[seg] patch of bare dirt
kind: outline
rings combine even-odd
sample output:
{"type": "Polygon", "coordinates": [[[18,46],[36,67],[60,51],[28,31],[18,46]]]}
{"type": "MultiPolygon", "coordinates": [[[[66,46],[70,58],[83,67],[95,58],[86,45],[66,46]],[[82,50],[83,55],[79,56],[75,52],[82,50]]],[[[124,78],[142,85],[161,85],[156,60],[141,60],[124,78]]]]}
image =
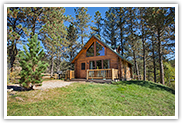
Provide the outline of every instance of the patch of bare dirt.
{"type": "Polygon", "coordinates": [[[73,82],[69,82],[61,80],[50,80],[48,81],[44,81],[42,82],[42,86],[38,86],[33,88],[36,89],[42,89],[43,90],[53,88],[62,87],[70,85],[71,83],[75,83],[73,82]]]}

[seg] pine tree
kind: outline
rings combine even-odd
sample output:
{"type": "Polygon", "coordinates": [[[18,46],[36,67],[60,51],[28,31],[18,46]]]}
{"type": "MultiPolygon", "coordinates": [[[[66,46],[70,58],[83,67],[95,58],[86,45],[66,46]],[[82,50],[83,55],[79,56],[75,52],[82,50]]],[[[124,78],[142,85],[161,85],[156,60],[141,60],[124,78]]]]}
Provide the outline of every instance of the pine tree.
{"type": "Polygon", "coordinates": [[[108,11],[106,11],[105,16],[106,19],[104,21],[104,33],[103,31],[104,38],[107,44],[110,44],[113,48],[114,50],[117,46],[118,33],[117,30],[118,30],[117,23],[117,18],[116,14],[117,15],[114,7],[110,7],[108,11]]]}
{"type": "Polygon", "coordinates": [[[90,27],[92,31],[91,34],[91,35],[96,34],[98,38],[101,38],[101,29],[103,25],[103,21],[100,11],[96,11],[94,17],[94,21],[91,22],[94,22],[94,26],[92,26],[90,27]]]}
{"type": "Polygon", "coordinates": [[[134,71],[138,77],[138,81],[140,79],[139,76],[139,69],[138,65],[137,58],[139,51],[139,46],[140,48],[139,41],[140,41],[136,31],[138,28],[136,18],[137,8],[128,7],[127,10],[127,16],[128,18],[126,19],[128,27],[127,28],[127,37],[128,43],[125,45],[128,46],[130,49],[128,50],[129,54],[130,52],[129,50],[131,49],[133,58],[134,60],[134,71]]]}
{"type": "Polygon", "coordinates": [[[146,15],[147,14],[146,9],[145,7],[140,7],[138,8],[139,12],[140,12],[138,17],[140,21],[139,28],[140,26],[140,33],[141,31],[140,36],[141,40],[142,38],[143,50],[143,80],[146,80],[146,55],[147,53],[146,50],[147,52],[146,47],[147,47],[146,44],[147,44],[146,41],[147,37],[147,33],[149,33],[146,26],[146,19],[148,19],[146,15]]]}
{"type": "Polygon", "coordinates": [[[64,25],[64,21],[68,20],[66,19],[68,18],[64,15],[65,9],[66,8],[60,7],[46,7],[42,9],[45,11],[43,11],[44,17],[43,15],[44,20],[47,20],[46,24],[44,25],[42,29],[40,29],[40,34],[42,41],[42,42],[44,46],[47,51],[47,52],[50,56],[50,69],[51,77],[53,77],[54,65],[54,57],[56,56],[61,57],[62,53],[67,51],[65,49],[67,40],[66,42],[67,31],[65,26],[64,25]]]}
{"type": "Polygon", "coordinates": [[[24,19],[25,17],[21,9],[22,8],[16,7],[8,7],[7,10],[7,56],[8,54],[7,59],[10,64],[11,72],[13,72],[14,63],[17,55],[18,54],[18,50],[17,45],[18,43],[22,43],[22,41],[20,41],[20,37],[24,37],[25,33],[25,28],[23,28],[21,23],[24,19]]]}
{"type": "Polygon", "coordinates": [[[125,29],[126,21],[127,17],[126,14],[127,16],[126,11],[127,8],[125,7],[116,7],[115,11],[117,12],[117,17],[118,19],[117,26],[119,29],[119,34],[120,38],[119,36],[121,51],[121,55],[123,56],[125,50],[125,46],[126,40],[125,42],[126,36],[125,38],[126,28],[125,29]]]}
{"type": "Polygon", "coordinates": [[[46,70],[47,64],[43,61],[40,60],[44,57],[44,52],[41,46],[40,47],[40,42],[37,40],[38,38],[37,34],[30,39],[27,45],[28,46],[28,50],[24,44],[24,51],[20,51],[19,57],[20,59],[20,65],[22,68],[21,73],[20,71],[20,76],[21,78],[19,82],[23,85],[22,86],[28,89],[28,88],[32,87],[30,85],[32,84],[33,87],[34,84],[38,84],[42,82],[42,77],[41,73],[42,73],[46,70]]]}
{"type": "Polygon", "coordinates": [[[29,33],[30,38],[37,33],[37,34],[39,33],[39,29],[43,27],[42,26],[46,23],[46,21],[43,17],[45,9],[42,8],[44,7],[23,7],[22,9],[26,18],[25,18],[24,22],[25,28],[26,26],[29,30],[28,35],[29,33]]]}
{"type": "MultiPolygon", "coordinates": [[[[74,25],[70,24],[67,30],[67,38],[66,36],[67,42],[67,47],[68,45],[67,49],[69,60],[70,63],[76,54],[77,52],[77,50],[78,50],[80,46],[78,42],[77,41],[78,37],[76,27],[75,29],[74,25]]],[[[74,69],[73,66],[70,65],[70,69],[74,69]]]]}
{"type": "MultiPolygon", "coordinates": [[[[175,36],[174,34],[175,26],[174,28],[175,20],[175,9],[173,8],[152,7],[154,8],[149,8],[149,10],[148,10],[150,14],[149,15],[148,24],[151,24],[153,26],[156,33],[157,40],[158,46],[159,63],[160,75],[160,82],[163,84],[165,84],[164,79],[164,72],[163,59],[163,55],[170,53],[164,50],[169,47],[166,47],[172,43],[167,43],[169,42],[173,40],[174,40],[175,36]]],[[[174,44],[173,42],[172,44],[174,44]]]]}
{"type": "Polygon", "coordinates": [[[84,39],[85,37],[89,37],[88,29],[89,25],[88,23],[90,22],[91,16],[88,14],[87,13],[88,9],[85,7],[78,7],[75,9],[74,10],[76,18],[74,19],[76,19],[75,23],[74,23],[78,31],[78,33],[81,39],[81,43],[83,47],[84,44],[84,39]]]}

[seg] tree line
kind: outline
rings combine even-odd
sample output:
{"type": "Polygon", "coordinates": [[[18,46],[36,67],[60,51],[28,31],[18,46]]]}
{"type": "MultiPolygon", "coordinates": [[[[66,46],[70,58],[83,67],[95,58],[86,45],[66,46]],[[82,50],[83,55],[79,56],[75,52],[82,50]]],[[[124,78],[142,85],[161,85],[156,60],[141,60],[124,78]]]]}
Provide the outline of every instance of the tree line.
{"type": "Polygon", "coordinates": [[[9,7],[7,10],[7,61],[11,72],[13,72],[14,67],[19,59],[17,56],[21,50],[18,45],[27,43],[27,39],[32,38],[36,33],[45,51],[43,60],[49,63],[49,68],[47,71],[53,76],[54,71],[59,71],[75,68],[70,63],[77,53],[82,47],[87,38],[89,38],[92,34],[96,34],[100,39],[105,41],[108,45],[114,48],[121,47],[120,54],[134,63],[133,69],[133,73],[139,77],[139,75],[143,75],[143,80],[150,80],[155,82],[159,82],[163,84],[167,83],[170,84],[171,79],[173,79],[175,75],[175,11],[175,7],[109,7],[105,13],[105,17],[102,17],[101,13],[99,10],[95,12],[93,21],[91,16],[88,12],[88,7],[78,7],[74,8],[74,15],[66,15],[64,11],[68,8],[60,7],[9,7]],[[65,25],[65,21],[70,23],[68,27],[65,25]]]}

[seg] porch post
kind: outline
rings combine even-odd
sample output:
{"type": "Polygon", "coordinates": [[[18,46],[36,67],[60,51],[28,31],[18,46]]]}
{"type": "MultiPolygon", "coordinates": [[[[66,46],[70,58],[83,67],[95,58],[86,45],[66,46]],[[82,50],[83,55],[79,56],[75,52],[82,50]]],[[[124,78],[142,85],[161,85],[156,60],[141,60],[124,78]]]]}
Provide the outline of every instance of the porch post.
{"type": "Polygon", "coordinates": [[[69,75],[70,79],[71,81],[72,74],[71,70],[69,70],[70,76],[69,75]]]}
{"type": "Polygon", "coordinates": [[[88,79],[88,68],[87,70],[87,81],[88,79]]]}
{"type": "Polygon", "coordinates": [[[114,82],[114,68],[112,68],[112,79],[114,82]]]}

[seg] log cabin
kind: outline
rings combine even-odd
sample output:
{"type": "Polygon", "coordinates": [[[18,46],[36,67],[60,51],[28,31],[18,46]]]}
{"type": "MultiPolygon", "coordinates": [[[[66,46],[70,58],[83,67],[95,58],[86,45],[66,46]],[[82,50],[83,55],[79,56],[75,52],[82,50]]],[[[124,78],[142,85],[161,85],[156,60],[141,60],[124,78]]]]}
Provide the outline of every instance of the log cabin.
{"type": "Polygon", "coordinates": [[[99,39],[97,36],[93,35],[75,57],[72,61],[71,63],[74,64],[75,69],[74,70],[74,78],[77,79],[85,79],[90,80],[97,79],[108,80],[106,79],[115,80],[131,80],[132,76],[132,68],[133,64],[126,59],[122,56],[121,56],[119,52],[119,48],[115,50],[99,39]]]}

